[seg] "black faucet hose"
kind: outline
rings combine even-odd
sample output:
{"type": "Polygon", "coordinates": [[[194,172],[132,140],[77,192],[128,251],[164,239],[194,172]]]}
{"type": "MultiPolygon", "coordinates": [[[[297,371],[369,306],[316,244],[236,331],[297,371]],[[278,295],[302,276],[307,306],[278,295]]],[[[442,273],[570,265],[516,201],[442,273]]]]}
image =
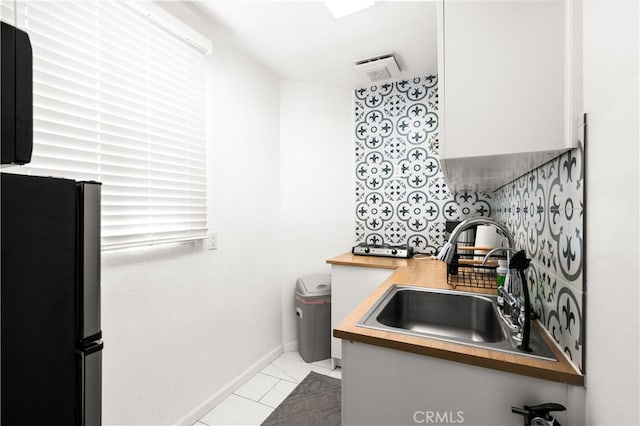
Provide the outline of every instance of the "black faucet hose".
{"type": "Polygon", "coordinates": [[[525,320],[523,325],[522,336],[522,341],[518,348],[523,351],[530,352],[532,351],[529,345],[530,339],[531,315],[531,310],[530,297],[527,284],[525,275],[523,269],[519,269],[520,278],[522,283],[522,288],[524,295],[524,312],[525,320]]]}
{"type": "Polygon", "coordinates": [[[518,270],[520,278],[524,300],[524,318],[525,316],[522,332],[522,341],[518,348],[519,349],[526,352],[531,352],[530,343],[531,312],[531,308],[529,290],[524,271],[529,265],[532,259],[528,259],[524,250],[520,250],[511,259],[510,267],[518,270]]]}

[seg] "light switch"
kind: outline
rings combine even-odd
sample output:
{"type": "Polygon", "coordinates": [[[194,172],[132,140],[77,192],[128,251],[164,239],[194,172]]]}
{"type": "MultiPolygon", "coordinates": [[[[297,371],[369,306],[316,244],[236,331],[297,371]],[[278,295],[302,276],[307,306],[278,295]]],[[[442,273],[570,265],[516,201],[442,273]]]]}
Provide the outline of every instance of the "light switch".
{"type": "Polygon", "coordinates": [[[208,240],[208,250],[217,250],[218,246],[217,235],[218,234],[214,232],[210,234],[208,240]]]}

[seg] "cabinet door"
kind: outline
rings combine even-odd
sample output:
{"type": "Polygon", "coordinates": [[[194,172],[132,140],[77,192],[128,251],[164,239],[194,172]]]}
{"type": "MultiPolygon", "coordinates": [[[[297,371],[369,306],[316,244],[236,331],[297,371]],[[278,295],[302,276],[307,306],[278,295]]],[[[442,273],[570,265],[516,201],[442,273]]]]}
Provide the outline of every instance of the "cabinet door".
{"type": "Polygon", "coordinates": [[[510,412],[510,407],[552,402],[563,404],[568,411],[552,413],[562,425],[572,425],[583,424],[584,402],[584,389],[579,387],[466,364],[357,342],[344,342],[344,373],[342,377],[342,425],[414,425],[418,424],[493,425],[522,425],[522,418],[510,412]],[[435,415],[445,420],[429,421],[429,415],[435,415]]]}
{"type": "MultiPolygon", "coordinates": [[[[331,326],[332,330],[354,309],[370,294],[390,276],[395,270],[388,269],[337,265],[332,265],[331,269],[332,273],[332,294],[331,317],[331,326]]],[[[331,349],[331,355],[338,365],[341,358],[341,340],[332,336],[331,349]]]]}
{"type": "Polygon", "coordinates": [[[564,2],[560,0],[549,1],[529,0],[510,1],[444,0],[441,32],[443,53],[440,57],[443,88],[441,100],[444,104],[444,133],[442,139],[444,159],[557,150],[565,147],[564,115],[565,111],[565,65],[564,2]]]}

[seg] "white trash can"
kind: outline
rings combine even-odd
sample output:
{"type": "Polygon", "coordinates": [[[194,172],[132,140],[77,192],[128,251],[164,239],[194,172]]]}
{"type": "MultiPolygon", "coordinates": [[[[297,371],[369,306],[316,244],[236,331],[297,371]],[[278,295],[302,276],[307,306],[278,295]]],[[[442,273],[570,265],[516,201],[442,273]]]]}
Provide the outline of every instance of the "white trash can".
{"type": "Polygon", "coordinates": [[[295,292],[296,314],[297,315],[299,352],[304,361],[308,363],[330,358],[331,354],[331,276],[327,274],[321,275],[310,275],[302,277],[297,280],[295,292]]]}

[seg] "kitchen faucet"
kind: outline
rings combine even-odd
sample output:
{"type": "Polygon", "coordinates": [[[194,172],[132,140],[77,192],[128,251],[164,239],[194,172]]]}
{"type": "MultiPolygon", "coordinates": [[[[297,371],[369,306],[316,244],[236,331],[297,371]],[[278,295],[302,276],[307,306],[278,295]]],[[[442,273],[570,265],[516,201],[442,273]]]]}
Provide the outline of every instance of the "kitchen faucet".
{"type": "MultiPolygon", "coordinates": [[[[524,271],[528,266],[530,261],[523,250],[516,252],[515,243],[513,236],[507,227],[493,219],[482,217],[478,217],[465,220],[458,225],[452,232],[449,239],[445,244],[435,258],[443,261],[449,265],[453,262],[456,251],[456,243],[461,233],[474,226],[481,225],[489,225],[494,227],[507,239],[507,247],[503,247],[495,248],[486,255],[483,261],[483,265],[485,264],[490,255],[500,250],[505,251],[509,270],[505,284],[500,290],[501,294],[507,303],[506,306],[512,309],[518,305],[518,299],[513,295],[511,270],[516,269],[519,273],[521,284],[521,292],[523,311],[519,313],[515,322],[520,324],[522,328],[522,340],[518,348],[523,351],[530,352],[529,342],[531,322],[531,309],[528,288],[524,271]],[[512,259],[510,254],[515,253],[512,259]]],[[[509,321],[504,321],[510,326],[509,321]]],[[[504,305],[501,309],[505,309],[504,305]]]]}
{"type": "Polygon", "coordinates": [[[490,225],[496,228],[501,234],[505,236],[508,242],[508,248],[515,249],[515,241],[508,228],[505,226],[490,218],[479,217],[467,219],[460,223],[452,232],[449,239],[442,248],[436,257],[438,259],[443,261],[448,264],[452,262],[456,251],[455,246],[457,240],[462,232],[474,226],[481,225],[490,225]]]}
{"type": "Polygon", "coordinates": [[[523,250],[519,251],[512,248],[504,247],[497,247],[488,252],[483,259],[482,265],[485,265],[490,256],[499,251],[504,251],[507,255],[507,260],[512,252],[514,255],[512,261],[508,261],[508,269],[503,287],[499,287],[500,294],[504,300],[502,303],[498,302],[502,311],[501,315],[503,319],[511,329],[518,329],[517,323],[520,325],[521,337],[521,344],[519,348],[525,351],[529,351],[530,321],[531,312],[530,301],[526,279],[524,275],[524,271],[528,266],[530,261],[523,250]],[[518,271],[521,284],[519,291],[519,297],[514,296],[513,279],[513,269],[518,271]],[[507,307],[509,308],[509,312],[505,312],[507,307]],[[503,314],[510,314],[506,318],[503,314]]]}

